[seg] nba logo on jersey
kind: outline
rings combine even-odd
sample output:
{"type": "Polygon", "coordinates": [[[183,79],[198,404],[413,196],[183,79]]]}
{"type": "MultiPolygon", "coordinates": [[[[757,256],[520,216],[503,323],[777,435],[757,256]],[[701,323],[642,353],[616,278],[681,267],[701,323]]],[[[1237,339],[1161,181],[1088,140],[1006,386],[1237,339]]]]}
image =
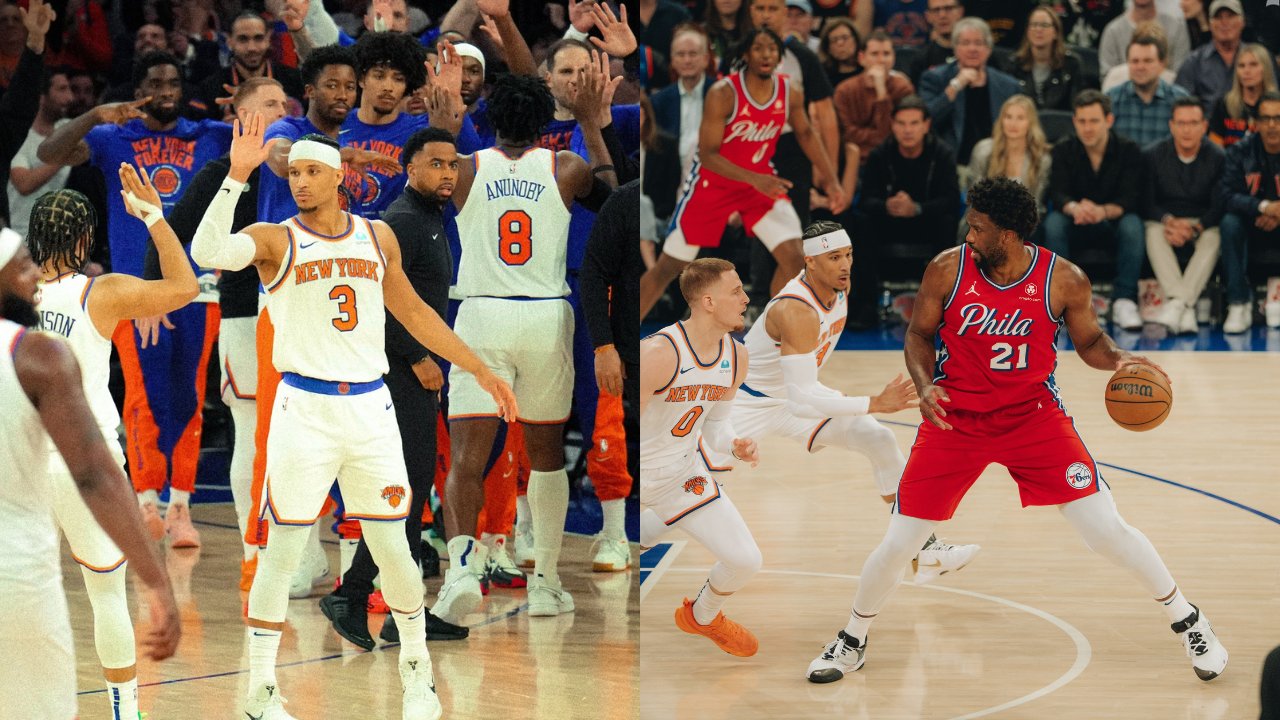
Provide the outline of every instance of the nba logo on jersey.
{"type": "Polygon", "coordinates": [[[1089,468],[1085,463],[1077,462],[1069,466],[1066,472],[1066,477],[1067,481],[1072,488],[1078,489],[1082,489],[1090,485],[1093,481],[1092,474],[1089,468]]]}
{"type": "Polygon", "coordinates": [[[700,496],[704,493],[707,482],[706,478],[702,476],[696,476],[685,481],[683,488],[685,492],[700,496]]]}

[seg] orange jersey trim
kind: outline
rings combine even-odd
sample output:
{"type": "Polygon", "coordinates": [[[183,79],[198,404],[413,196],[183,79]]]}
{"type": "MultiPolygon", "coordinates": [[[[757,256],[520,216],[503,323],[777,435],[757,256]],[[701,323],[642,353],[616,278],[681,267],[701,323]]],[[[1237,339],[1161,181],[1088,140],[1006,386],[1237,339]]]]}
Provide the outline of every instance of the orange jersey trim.
{"type": "Polygon", "coordinates": [[[825,425],[831,421],[830,417],[818,425],[813,432],[810,437],[807,444],[807,452],[813,452],[813,443],[817,435],[825,425]]]}
{"type": "Polygon", "coordinates": [[[716,367],[720,360],[723,354],[724,339],[722,337],[720,341],[719,350],[717,355],[710,364],[703,364],[698,357],[693,349],[686,332],[683,327],[682,322],[678,322],[677,324],[684,338],[686,346],[689,350],[697,366],[702,369],[710,369],[716,367]]]}
{"type": "Polygon", "coordinates": [[[329,236],[318,233],[310,229],[300,220],[299,216],[294,216],[292,219],[298,226],[303,231],[318,238],[330,241],[339,241],[344,239],[351,235],[354,230],[354,216],[349,213],[343,213],[347,215],[348,223],[346,230],[340,235],[336,236],[329,236]]]}
{"type": "Polygon", "coordinates": [[[701,436],[698,439],[698,450],[702,457],[708,469],[714,472],[721,472],[730,471],[733,469],[731,466],[721,467],[714,466],[709,462],[709,458],[705,451],[701,436]]]}
{"type": "Polygon", "coordinates": [[[694,506],[689,508],[678,515],[668,520],[664,521],[664,524],[671,525],[696,510],[719,498],[720,496],[718,485],[713,478],[712,483],[715,489],[715,494],[694,506]]]}
{"type": "Polygon", "coordinates": [[[290,243],[288,251],[287,263],[278,280],[267,288],[268,293],[273,293],[282,286],[292,271],[296,257],[296,239],[293,234],[291,229],[285,224],[285,228],[288,234],[290,243]]]}
{"type": "Polygon", "coordinates": [[[116,570],[126,562],[126,558],[122,556],[120,560],[110,566],[102,567],[94,566],[84,561],[73,553],[72,554],[73,559],[79,564],[87,569],[96,573],[107,573],[116,570]]]}
{"type": "Polygon", "coordinates": [[[517,418],[518,422],[533,425],[550,425],[566,423],[570,416],[566,416],[565,418],[558,420],[538,421],[540,420],[530,420],[522,418],[517,418]]]}
{"type": "Polygon", "coordinates": [[[672,377],[668,383],[658,390],[654,392],[655,395],[663,393],[673,385],[679,374],[680,368],[679,351],[678,346],[672,337],[668,333],[661,332],[654,335],[663,337],[669,340],[677,354],[677,363],[672,377]]]}

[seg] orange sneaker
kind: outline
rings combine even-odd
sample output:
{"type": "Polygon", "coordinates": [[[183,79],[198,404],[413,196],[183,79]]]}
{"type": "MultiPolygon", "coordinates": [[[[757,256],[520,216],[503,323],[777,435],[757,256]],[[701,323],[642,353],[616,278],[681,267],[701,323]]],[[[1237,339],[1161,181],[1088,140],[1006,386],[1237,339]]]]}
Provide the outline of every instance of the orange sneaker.
{"type": "Polygon", "coordinates": [[[708,637],[720,648],[731,655],[742,657],[750,657],[758,651],[758,641],[751,633],[739,624],[725,618],[722,612],[717,614],[710,624],[704,625],[699,624],[694,617],[692,609],[693,602],[686,598],[675,614],[676,625],[685,632],[708,637]]]}
{"type": "Polygon", "coordinates": [[[153,540],[157,541],[163,538],[165,533],[165,522],[161,517],[155,504],[151,502],[145,502],[140,505],[140,510],[143,520],[149,531],[153,540]]]}
{"type": "Polygon", "coordinates": [[[184,548],[199,547],[201,543],[199,534],[193,526],[191,521],[189,508],[184,504],[170,504],[164,520],[164,531],[168,534],[172,548],[184,548]]]}
{"type": "Polygon", "coordinates": [[[247,561],[242,559],[241,568],[241,574],[239,584],[239,590],[247,592],[251,590],[256,571],[256,567],[258,563],[258,556],[256,553],[253,558],[247,561]]]}
{"type": "Polygon", "coordinates": [[[387,614],[391,611],[386,603],[381,590],[374,590],[368,597],[366,611],[370,614],[387,614]]]}

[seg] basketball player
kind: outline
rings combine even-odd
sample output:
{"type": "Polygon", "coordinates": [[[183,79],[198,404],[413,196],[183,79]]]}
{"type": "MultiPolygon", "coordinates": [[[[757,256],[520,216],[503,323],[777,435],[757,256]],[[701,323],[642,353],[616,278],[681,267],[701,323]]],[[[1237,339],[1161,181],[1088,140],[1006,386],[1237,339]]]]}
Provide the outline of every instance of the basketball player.
{"type": "Polygon", "coordinates": [[[738,657],[753,656],[759,647],[756,638],[738,623],[728,620],[720,610],[729,595],[743,587],[760,570],[762,556],[736,507],[715,480],[701,448],[728,454],[757,466],[759,459],[755,441],[737,433],[730,420],[733,400],[748,371],[748,350],[728,334],[744,329],[743,314],[749,301],[732,263],[714,257],[693,261],[680,275],[680,290],[690,306],[690,320],[673,324],[641,341],[641,501],[652,511],[641,517],[641,546],[648,549],[669,526],[683,530],[709,550],[718,559],[695,602],[685,599],[675,615],[676,626],[687,633],[707,636],[723,650],[738,657]]]}
{"type": "MultiPolygon", "coordinates": [[[[817,376],[840,336],[845,323],[852,253],[849,235],[838,223],[821,221],[810,225],[803,238],[806,271],[790,281],[769,304],[743,340],[753,359],[752,368],[741,389],[742,396],[734,403],[733,424],[738,431],[757,439],[773,435],[788,437],[804,444],[811,454],[827,446],[845,447],[869,458],[879,493],[887,503],[895,502],[898,483],[906,463],[892,432],[869,415],[917,407],[915,389],[899,375],[878,397],[849,397],[820,383],[817,376]]],[[[913,563],[916,584],[924,584],[968,564],[981,548],[976,545],[952,546],[930,537],[913,563]]],[[[707,459],[712,472],[729,470],[733,459],[712,453],[707,459]]]]}
{"type": "MultiPolygon", "coordinates": [[[[488,118],[497,136],[497,146],[459,158],[459,175],[453,196],[462,249],[456,290],[465,297],[454,324],[460,338],[479,349],[484,360],[515,387],[531,468],[528,493],[535,539],[535,573],[527,582],[530,617],[553,616],[574,610],[572,596],[562,588],[557,572],[568,502],[568,482],[563,453],[563,424],[569,417],[573,391],[572,341],[574,326],[565,271],[571,206],[576,202],[597,211],[617,182],[595,112],[584,113],[579,120],[589,148],[590,165],[575,153],[537,147],[540,131],[554,118],[555,102],[543,79],[508,74],[496,80],[489,99],[488,118]]],[[[480,577],[486,565],[485,545],[476,541],[476,520],[484,504],[483,472],[498,429],[500,412],[466,368],[450,369],[449,408],[452,460],[444,505],[450,564],[433,614],[455,623],[481,603],[480,577]]],[[[597,109],[609,82],[607,56],[594,52],[578,91],[584,105],[597,109]]]]}
{"type": "Polygon", "coordinates": [[[181,633],[179,615],[168,577],[143,522],[132,489],[119,464],[119,446],[112,452],[86,395],[75,355],[66,342],[50,333],[26,332],[41,320],[34,306],[41,272],[16,232],[0,229],[0,374],[0,467],[5,475],[0,485],[0,515],[7,528],[0,540],[0,589],[6,602],[0,604],[0,652],[7,664],[0,676],[0,717],[42,720],[69,720],[76,716],[76,667],[59,559],[59,541],[54,518],[55,494],[64,491],[47,480],[51,442],[57,448],[90,515],[115,547],[121,548],[145,586],[152,630],[143,644],[154,661],[173,656],[181,633]]]}
{"type": "MultiPolygon", "coordinates": [[[[27,242],[41,273],[40,329],[65,337],[80,364],[85,394],[116,465],[124,469],[124,459],[116,433],[121,420],[108,388],[112,334],[120,321],[160,315],[182,308],[199,294],[199,284],[179,240],[162,215],[161,198],[144,171],[141,179],[132,166],[123,163],[118,171],[127,210],[149,227],[159,252],[164,280],[146,281],[130,275],[113,273],[90,278],[81,273],[88,260],[96,214],[87,197],[67,188],[42,196],[32,209],[27,242]]],[[[67,537],[73,557],[79,564],[94,614],[96,648],[103,667],[113,717],[134,718],[138,716],[135,640],[127,604],[125,556],[96,522],[75,490],[75,483],[63,458],[50,448],[49,476],[55,520],[67,537]]]]}
{"type": "Polygon", "coordinates": [[[230,231],[235,204],[247,178],[270,155],[270,143],[263,144],[263,117],[255,116],[242,128],[237,120],[228,177],[204,216],[191,246],[192,256],[203,266],[234,270],[254,264],[269,295],[268,306],[274,321],[273,362],[284,378],[275,398],[269,431],[266,482],[258,515],[271,517],[272,528],[250,592],[247,631],[250,661],[249,695],[244,713],[255,720],[288,720],[275,680],[275,661],[287,611],[289,582],[335,476],[341,489],[348,517],[362,520],[364,537],[381,571],[383,595],[395,616],[402,643],[399,668],[404,690],[402,705],[405,720],[436,720],[443,711],[435,692],[431,662],[426,647],[422,579],[410,555],[403,525],[411,500],[395,414],[382,378],[388,369],[384,346],[385,311],[389,309],[414,337],[430,349],[473,372],[482,388],[494,395],[499,414],[514,418],[518,409],[509,387],[490,372],[415,293],[402,270],[396,235],[383,223],[353,216],[340,209],[338,188],[344,176],[338,144],[326,136],[305,136],[293,144],[290,155],[290,186],[300,214],[280,224],[256,223],[233,235],[230,231]]]}
{"type": "Polygon", "coordinates": [[[970,229],[965,245],[940,253],[926,269],[905,343],[906,364],[917,388],[924,417],[904,473],[886,536],[863,567],[849,623],[809,666],[806,677],[816,683],[833,682],[864,665],[868,628],[902,578],[901,568],[939,522],[950,518],[967,490],[990,463],[1004,464],[1018,485],[1023,505],[1055,505],[1092,551],[1128,570],[1148,594],[1162,605],[1201,680],[1212,680],[1224,670],[1228,657],[1203,613],[1185,599],[1149,539],[1120,518],[1114,499],[1061,402],[1054,379],[1058,333],[1064,325],[1081,359],[1090,367],[1111,372],[1133,364],[1155,364],[1121,349],[1098,326],[1089,279],[1076,265],[1024,240],[1034,231],[1038,218],[1034,196],[1018,182],[1002,177],[984,179],[968,191],[970,229]],[[942,350],[935,353],[935,335],[941,334],[942,350]]]}
{"type": "Polygon", "coordinates": [[[819,172],[819,185],[830,200],[832,213],[839,214],[848,205],[834,166],[814,128],[809,123],[801,89],[785,75],[774,75],[784,49],[781,39],[770,29],[755,29],[746,33],[736,52],[747,67],[717,83],[707,92],[695,160],[687,178],[658,262],[642,276],[640,318],[644,318],[682,268],[695,258],[700,247],[717,247],[731,213],[739,212],[746,230],[760,239],[779,262],[770,289],[775,296],[786,282],[800,273],[804,266],[799,240],[801,233],[800,221],[786,194],[791,183],[777,176],[771,162],[784,126],[789,124],[806,155],[819,172]]]}

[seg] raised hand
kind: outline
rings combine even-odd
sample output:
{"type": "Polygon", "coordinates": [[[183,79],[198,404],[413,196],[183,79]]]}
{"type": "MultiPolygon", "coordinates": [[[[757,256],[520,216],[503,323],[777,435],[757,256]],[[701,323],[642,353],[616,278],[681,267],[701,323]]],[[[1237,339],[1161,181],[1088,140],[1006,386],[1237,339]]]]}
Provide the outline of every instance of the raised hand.
{"type": "Polygon", "coordinates": [[[506,16],[509,12],[509,0],[475,0],[476,6],[482,14],[495,18],[501,18],[506,16]]]}
{"type": "Polygon", "coordinates": [[[22,22],[28,33],[27,45],[36,53],[43,52],[45,38],[53,21],[57,16],[53,8],[42,0],[30,0],[29,7],[25,9],[19,6],[22,22]],[[39,48],[30,47],[34,44],[38,44],[39,48]]]}
{"type": "Polygon", "coordinates": [[[599,53],[593,50],[591,54],[591,62],[587,65],[570,108],[579,123],[595,123],[599,127],[604,127],[612,123],[611,104],[614,92],[622,80],[622,76],[610,79],[609,72],[609,56],[605,53],[599,53]]]}
{"type": "Polygon", "coordinates": [[[621,17],[615,16],[610,6],[603,1],[594,5],[591,9],[595,24],[599,28],[604,39],[590,38],[591,42],[596,45],[599,49],[616,57],[626,57],[636,50],[638,42],[627,23],[627,13],[625,4],[621,6],[621,17]]]}
{"type": "Polygon", "coordinates": [[[393,16],[392,4],[390,0],[373,0],[372,5],[372,10],[374,14],[374,31],[380,32],[392,30],[391,23],[393,16]]]}
{"type": "Polygon", "coordinates": [[[156,215],[162,213],[162,202],[159,194],[152,184],[145,170],[137,169],[127,163],[121,163],[118,171],[122,186],[121,195],[124,200],[125,207],[129,214],[145,222],[156,215]]]}
{"type": "Polygon", "coordinates": [[[290,32],[297,32],[303,29],[306,16],[309,14],[310,0],[285,0],[285,6],[281,18],[290,32]]]}
{"type": "Polygon", "coordinates": [[[427,116],[430,124],[448,130],[456,136],[461,131],[466,107],[460,95],[449,91],[440,86],[429,86],[425,98],[427,116]]]}
{"type": "Polygon", "coordinates": [[[439,65],[439,70],[429,61],[425,63],[428,83],[434,86],[442,87],[452,94],[461,97],[462,73],[462,64],[461,57],[452,43],[448,41],[443,41],[437,45],[437,61],[439,65]]]}
{"type": "Polygon", "coordinates": [[[273,139],[264,143],[263,138],[267,123],[261,113],[252,113],[243,124],[238,118],[233,122],[233,137],[230,151],[231,169],[229,175],[240,182],[245,182],[253,170],[268,160],[271,148],[279,139],[273,139]]]}
{"type": "Polygon", "coordinates": [[[591,10],[595,4],[595,0],[569,0],[568,7],[569,20],[571,25],[580,32],[584,33],[588,32],[595,26],[596,20],[591,10]]]}
{"type": "Polygon", "coordinates": [[[149,345],[158,346],[161,325],[170,330],[175,327],[169,319],[167,314],[163,315],[135,319],[134,323],[140,339],[140,348],[145,349],[149,345]]]}
{"type": "Polygon", "coordinates": [[[153,99],[149,96],[142,99],[133,101],[112,103],[96,106],[93,110],[97,124],[110,124],[123,125],[131,120],[145,118],[146,115],[140,108],[153,99]]]}
{"type": "Polygon", "coordinates": [[[505,61],[505,46],[496,24],[491,16],[482,14],[483,24],[476,28],[485,34],[505,61]]]}

